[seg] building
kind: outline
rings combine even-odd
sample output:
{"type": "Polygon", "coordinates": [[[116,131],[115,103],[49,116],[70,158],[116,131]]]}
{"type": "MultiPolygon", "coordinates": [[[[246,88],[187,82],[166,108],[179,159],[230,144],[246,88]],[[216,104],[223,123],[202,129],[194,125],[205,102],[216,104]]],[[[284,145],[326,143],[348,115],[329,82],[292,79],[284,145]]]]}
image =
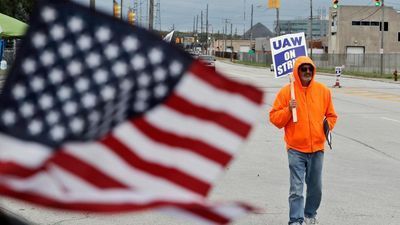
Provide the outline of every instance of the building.
{"type": "Polygon", "coordinates": [[[384,9],[383,38],[383,53],[400,53],[400,14],[392,7],[387,6],[383,7],[367,6],[352,6],[340,5],[337,9],[331,8],[330,11],[330,26],[328,38],[328,53],[341,54],[362,54],[366,53],[370,54],[374,53],[379,55],[381,47],[381,31],[382,9],[384,9]]]}
{"type": "MultiPolygon", "coordinates": [[[[308,19],[302,19],[298,20],[279,20],[280,33],[281,35],[295,33],[304,32],[307,39],[310,37],[310,20],[308,19]]],[[[312,25],[313,23],[312,29],[313,39],[320,39],[323,37],[327,36],[329,29],[329,20],[323,19],[319,17],[314,17],[313,20],[312,25]]],[[[276,27],[276,21],[274,21],[274,27],[276,27]]]]}

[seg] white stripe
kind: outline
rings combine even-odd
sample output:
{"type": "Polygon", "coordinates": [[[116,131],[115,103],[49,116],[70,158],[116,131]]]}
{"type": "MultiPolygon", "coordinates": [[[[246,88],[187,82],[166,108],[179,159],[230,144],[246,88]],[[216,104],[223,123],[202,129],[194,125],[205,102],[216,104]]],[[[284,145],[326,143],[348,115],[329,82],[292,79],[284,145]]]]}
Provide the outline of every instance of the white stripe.
{"type": "Polygon", "coordinates": [[[116,155],[109,149],[105,146],[98,143],[88,143],[84,144],[71,144],[65,145],[64,149],[70,154],[74,156],[96,168],[105,174],[126,185],[135,189],[144,190],[155,193],[160,192],[164,192],[185,198],[192,197],[195,193],[181,187],[165,179],[157,177],[143,171],[134,168],[116,155]]]}
{"type": "Polygon", "coordinates": [[[130,123],[126,122],[117,127],[114,131],[119,140],[132,149],[142,158],[149,161],[169,167],[176,168],[195,177],[208,183],[212,183],[217,177],[223,169],[221,166],[203,157],[181,148],[174,148],[171,146],[156,142],[146,136],[130,123]]]}
{"type": "Polygon", "coordinates": [[[1,147],[0,154],[0,161],[11,161],[21,165],[25,167],[32,168],[36,168],[41,166],[43,162],[49,158],[52,154],[52,150],[46,146],[37,143],[20,140],[8,135],[0,134],[0,143],[1,147]]]}
{"type": "Polygon", "coordinates": [[[395,119],[385,117],[381,117],[381,119],[382,119],[395,122],[400,123],[400,121],[395,119]]]}
{"type": "MultiPolygon", "coordinates": [[[[115,204],[122,203],[145,204],[157,201],[170,201],[178,203],[200,203],[203,201],[201,197],[192,195],[184,197],[159,190],[158,192],[151,192],[147,190],[133,189],[98,189],[94,191],[88,191],[94,187],[89,186],[84,187],[88,183],[83,181],[75,188],[71,190],[66,189],[61,180],[64,179],[66,174],[59,171],[57,173],[61,177],[55,177],[46,171],[44,171],[26,179],[19,179],[19,178],[3,176],[0,183],[11,188],[16,191],[33,193],[39,196],[53,199],[60,202],[69,203],[79,202],[94,203],[106,203],[115,204]],[[83,189],[78,189],[78,187],[83,187],[83,189]]],[[[75,184],[79,182],[79,178],[75,179],[75,184]]]]}
{"type": "Polygon", "coordinates": [[[202,120],[189,116],[187,116],[169,108],[164,106],[159,106],[145,115],[145,117],[153,126],[158,127],[169,132],[182,136],[200,140],[218,148],[230,154],[232,154],[236,152],[239,145],[243,141],[241,137],[234,133],[214,123],[207,121],[202,120]]]}
{"type": "Polygon", "coordinates": [[[184,96],[184,98],[189,100],[194,103],[213,110],[223,111],[228,113],[241,120],[249,124],[253,124],[256,120],[259,113],[260,108],[257,104],[252,102],[241,95],[225,91],[214,87],[210,85],[206,82],[198,78],[194,75],[189,72],[184,75],[182,81],[178,85],[175,90],[180,96],[184,96]]]}

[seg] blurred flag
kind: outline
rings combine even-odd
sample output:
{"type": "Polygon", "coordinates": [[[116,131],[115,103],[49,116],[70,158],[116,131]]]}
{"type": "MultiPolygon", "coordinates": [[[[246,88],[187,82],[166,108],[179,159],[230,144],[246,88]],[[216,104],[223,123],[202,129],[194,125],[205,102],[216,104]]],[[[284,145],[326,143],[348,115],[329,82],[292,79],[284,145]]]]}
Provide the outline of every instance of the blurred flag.
{"type": "Polygon", "coordinates": [[[174,30],[172,31],[166,35],[163,39],[165,41],[169,43],[170,42],[171,42],[174,32],[174,30]]]}
{"type": "Polygon", "coordinates": [[[206,197],[212,186],[248,135],[258,115],[263,93],[250,86],[232,81],[205,67],[180,50],[171,46],[149,32],[68,1],[57,1],[45,0],[39,1],[27,33],[4,87],[0,99],[0,194],[47,206],[65,209],[102,212],[133,211],[154,208],[185,216],[206,224],[225,224],[237,217],[255,209],[243,203],[230,203],[218,204],[207,202],[206,197]]]}

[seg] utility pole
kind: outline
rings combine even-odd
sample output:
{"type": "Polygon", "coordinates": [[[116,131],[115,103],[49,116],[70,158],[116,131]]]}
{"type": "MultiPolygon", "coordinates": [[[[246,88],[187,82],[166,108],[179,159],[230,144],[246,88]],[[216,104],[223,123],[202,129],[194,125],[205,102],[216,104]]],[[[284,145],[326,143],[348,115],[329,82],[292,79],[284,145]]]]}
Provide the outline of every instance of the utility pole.
{"type": "Polygon", "coordinates": [[[253,29],[253,3],[251,6],[251,19],[250,34],[250,51],[252,48],[252,44],[253,32],[252,27],[253,29]]]}
{"type": "Polygon", "coordinates": [[[95,10],[95,0],[90,0],[90,9],[95,10]]]}
{"type": "Polygon", "coordinates": [[[381,37],[380,54],[380,72],[381,78],[383,75],[383,69],[384,59],[383,55],[384,51],[384,0],[382,0],[381,8],[382,12],[381,19],[381,37]]]}
{"type": "Polygon", "coordinates": [[[276,30],[275,31],[278,37],[279,35],[280,37],[280,32],[279,17],[279,7],[276,8],[276,14],[277,18],[276,22],[277,20],[276,29],[275,27],[276,30]]]}
{"type": "Polygon", "coordinates": [[[208,5],[207,3],[206,10],[206,51],[208,55],[209,44],[208,33],[208,25],[209,27],[208,18],[208,5]]]}
{"type": "Polygon", "coordinates": [[[153,25],[154,21],[153,23],[154,15],[154,0],[149,0],[149,30],[153,30],[153,25]]]}
{"type": "Polygon", "coordinates": [[[233,28],[233,24],[231,22],[231,56],[230,54],[231,57],[230,58],[232,63],[233,59],[233,55],[234,51],[233,44],[233,39],[232,41],[233,37],[233,33],[232,32],[233,28]]]}
{"type": "Polygon", "coordinates": [[[310,34],[309,32],[310,36],[310,57],[312,60],[313,50],[313,29],[312,31],[313,19],[312,0],[310,0],[310,34]]]}

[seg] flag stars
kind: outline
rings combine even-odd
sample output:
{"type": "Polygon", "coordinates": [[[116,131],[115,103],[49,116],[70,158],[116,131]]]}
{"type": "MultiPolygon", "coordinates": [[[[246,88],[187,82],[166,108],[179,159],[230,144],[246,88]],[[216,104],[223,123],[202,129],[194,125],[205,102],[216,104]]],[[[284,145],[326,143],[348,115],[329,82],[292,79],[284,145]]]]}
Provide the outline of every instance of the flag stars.
{"type": "Polygon", "coordinates": [[[22,99],[26,97],[26,93],[27,91],[25,86],[20,84],[16,84],[13,89],[12,92],[13,95],[16,100],[18,100],[22,99]]]}
{"type": "Polygon", "coordinates": [[[89,93],[85,94],[82,98],[82,103],[85,108],[93,108],[96,104],[96,96],[92,94],[89,93]]]}
{"type": "Polygon", "coordinates": [[[162,62],[164,56],[162,51],[158,48],[153,48],[153,50],[152,48],[148,54],[148,58],[149,56],[150,61],[153,65],[156,64],[158,64],[162,62]]]}
{"type": "Polygon", "coordinates": [[[168,90],[167,86],[159,84],[160,85],[157,85],[154,89],[154,96],[157,98],[161,98],[165,96],[168,90]]]}
{"type": "Polygon", "coordinates": [[[150,95],[149,91],[146,90],[148,89],[140,89],[142,90],[138,90],[136,94],[136,97],[141,100],[146,100],[148,99],[150,95]]]}
{"type": "Polygon", "coordinates": [[[43,90],[45,86],[45,82],[43,78],[39,77],[34,77],[31,82],[31,86],[33,91],[38,92],[42,91],[43,90]]]}
{"type": "Polygon", "coordinates": [[[70,124],[70,128],[72,132],[76,134],[82,132],[84,127],[84,121],[80,118],[76,118],[72,119],[72,120],[70,124]]]}
{"type": "Polygon", "coordinates": [[[81,74],[82,72],[82,65],[79,61],[73,60],[75,61],[70,62],[67,67],[67,69],[71,76],[76,76],[81,74]]]}
{"type": "Polygon", "coordinates": [[[82,31],[83,27],[83,20],[81,18],[74,16],[76,17],[72,17],[68,22],[68,26],[71,31],[75,33],[77,33],[81,31],[82,31]]]}
{"type": "Polygon", "coordinates": [[[177,61],[174,61],[170,64],[169,69],[172,76],[176,76],[180,74],[182,72],[183,68],[182,64],[177,61]]]}
{"type": "Polygon", "coordinates": [[[106,82],[108,78],[109,75],[108,74],[105,70],[101,69],[99,70],[97,70],[94,74],[94,79],[96,82],[96,83],[100,85],[101,84],[106,82]]]}
{"type": "Polygon", "coordinates": [[[39,99],[39,104],[43,110],[46,110],[52,107],[53,105],[53,99],[50,95],[46,94],[42,95],[39,99]]]}
{"type": "Polygon", "coordinates": [[[142,101],[137,101],[139,102],[135,102],[133,108],[135,111],[139,112],[143,112],[148,106],[148,104],[146,102],[142,101]]]}
{"type": "Polygon", "coordinates": [[[140,87],[147,87],[150,83],[151,79],[149,75],[145,73],[143,73],[139,75],[138,79],[138,83],[140,87]]]}
{"type": "Polygon", "coordinates": [[[116,45],[112,44],[108,45],[105,49],[105,52],[104,52],[106,56],[109,60],[111,60],[117,57],[119,53],[119,49],[116,45]]]}
{"type": "Polygon", "coordinates": [[[124,62],[120,61],[119,61],[115,63],[112,68],[113,71],[116,76],[119,77],[125,76],[127,74],[127,70],[128,70],[127,66],[124,62]]]}
{"type": "Polygon", "coordinates": [[[33,104],[26,102],[22,104],[20,108],[20,111],[23,117],[27,118],[33,115],[34,113],[34,108],[33,104]]]}
{"type": "Polygon", "coordinates": [[[23,70],[26,74],[30,74],[36,71],[36,65],[35,61],[30,58],[29,58],[25,60],[24,61],[22,65],[23,70]]]}
{"type": "Polygon", "coordinates": [[[46,116],[46,121],[51,125],[57,123],[60,119],[60,114],[56,111],[50,111],[46,116]]]}
{"type": "Polygon", "coordinates": [[[65,37],[65,31],[64,27],[61,27],[63,26],[56,24],[58,25],[54,25],[50,30],[50,35],[51,35],[53,39],[57,41],[60,40],[65,37]]]}
{"type": "Polygon", "coordinates": [[[3,123],[7,126],[14,125],[16,121],[16,115],[14,111],[9,110],[5,110],[2,114],[2,119],[3,123]]]}
{"type": "Polygon", "coordinates": [[[89,49],[92,45],[92,40],[89,36],[85,35],[83,35],[78,39],[77,43],[79,47],[81,50],[85,50],[89,49]]]}
{"type": "Polygon", "coordinates": [[[89,66],[90,68],[94,68],[100,65],[100,55],[96,53],[90,53],[88,57],[86,58],[86,62],[89,66]]]}
{"type": "Polygon", "coordinates": [[[111,32],[109,28],[103,26],[101,27],[97,30],[95,35],[99,42],[100,41],[102,43],[109,41],[111,38],[111,32]]]}
{"type": "Polygon", "coordinates": [[[167,73],[165,70],[160,67],[158,68],[154,71],[154,75],[155,81],[159,81],[157,82],[164,81],[166,79],[167,73]]]}
{"type": "Polygon", "coordinates": [[[76,113],[78,109],[77,103],[70,101],[68,102],[63,106],[63,110],[65,114],[65,115],[70,116],[76,113]]]}
{"type": "Polygon", "coordinates": [[[64,86],[63,86],[58,90],[57,94],[60,100],[63,101],[64,101],[70,98],[72,94],[72,92],[71,88],[64,86]]]}
{"type": "Polygon", "coordinates": [[[138,54],[136,55],[131,59],[131,63],[132,67],[136,70],[141,70],[145,68],[146,64],[146,60],[144,56],[138,54]]]}
{"type": "Polygon", "coordinates": [[[31,135],[37,135],[41,133],[43,129],[43,123],[41,121],[37,120],[34,120],[30,122],[28,126],[28,129],[31,135]]]}
{"type": "Polygon", "coordinates": [[[41,15],[44,21],[50,23],[48,22],[52,22],[56,19],[57,15],[56,12],[53,8],[49,7],[46,7],[42,10],[41,15]]]}
{"type": "Polygon", "coordinates": [[[59,49],[59,52],[60,54],[64,59],[72,56],[73,54],[73,48],[71,44],[67,43],[62,43],[59,49]]]}
{"type": "Polygon", "coordinates": [[[65,138],[66,134],[66,131],[64,127],[59,125],[54,126],[50,131],[50,134],[51,138],[55,141],[59,141],[64,138],[65,138]]]}
{"type": "Polygon", "coordinates": [[[38,49],[44,47],[46,45],[47,39],[46,41],[46,37],[43,33],[39,32],[41,33],[36,33],[33,35],[32,42],[33,46],[38,49]]]}
{"type": "Polygon", "coordinates": [[[110,86],[108,86],[104,87],[101,91],[101,95],[104,101],[108,101],[114,99],[115,97],[116,92],[114,88],[110,86]]]}
{"type": "Polygon", "coordinates": [[[128,52],[137,50],[139,47],[139,42],[137,38],[135,37],[126,37],[125,39],[124,37],[123,43],[122,43],[125,50],[129,51],[128,52]]]}
{"type": "Polygon", "coordinates": [[[60,69],[56,68],[53,68],[49,73],[49,78],[51,83],[54,84],[58,84],[63,81],[63,73],[60,69]]]}
{"type": "Polygon", "coordinates": [[[54,53],[48,50],[45,51],[41,54],[40,59],[43,65],[46,66],[51,66],[54,62],[55,58],[54,53]]]}
{"type": "Polygon", "coordinates": [[[75,86],[78,91],[82,93],[83,92],[89,89],[89,80],[85,78],[79,78],[75,84],[75,86]]]}

